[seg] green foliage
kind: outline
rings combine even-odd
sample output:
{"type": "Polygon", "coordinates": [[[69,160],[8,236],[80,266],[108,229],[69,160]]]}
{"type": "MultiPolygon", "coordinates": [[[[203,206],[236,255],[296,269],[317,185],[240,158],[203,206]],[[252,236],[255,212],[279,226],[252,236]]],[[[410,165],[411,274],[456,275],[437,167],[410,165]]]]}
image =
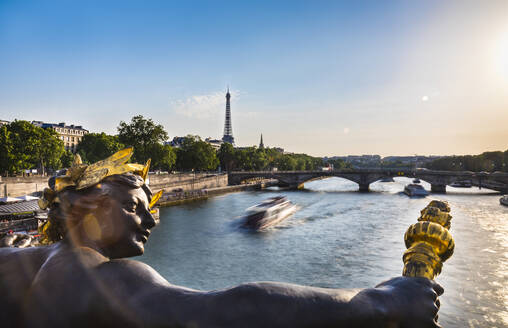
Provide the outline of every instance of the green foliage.
{"type": "MultiPolygon", "coordinates": [[[[260,159],[259,158],[255,147],[248,147],[250,148],[236,149],[235,150],[235,154],[234,159],[235,157],[236,166],[244,170],[250,171],[258,169],[262,169],[264,167],[256,168],[256,159],[256,158],[260,159]]],[[[257,163],[260,167],[262,165],[261,163],[257,163]]]]}
{"type": "MultiPolygon", "coordinates": [[[[269,170],[276,168],[279,170],[316,170],[325,165],[322,158],[313,157],[305,154],[284,154],[272,148],[267,148],[259,149],[255,147],[239,148],[233,148],[233,146],[225,142],[218,151],[218,155],[222,167],[226,170],[237,170],[254,171],[269,170]]],[[[343,168],[348,166],[342,161],[337,159],[338,168],[343,168]]]]}
{"type": "Polygon", "coordinates": [[[265,151],[262,149],[254,149],[252,153],[252,161],[254,170],[260,171],[265,169],[266,168],[268,164],[268,160],[265,151]]]}
{"type": "Polygon", "coordinates": [[[120,122],[118,129],[119,134],[118,136],[119,142],[126,146],[130,146],[134,147],[133,162],[144,163],[150,158],[152,159],[151,168],[157,170],[169,171],[174,167],[176,160],[176,153],[174,149],[162,143],[168,139],[168,135],[163,126],[156,124],[150,119],[146,119],[141,115],[133,116],[130,123],[120,122]]]}
{"type": "Polygon", "coordinates": [[[168,139],[168,135],[163,126],[161,125],[157,125],[150,119],[146,119],[141,115],[132,117],[130,124],[121,121],[117,129],[119,133],[119,140],[126,146],[133,146],[134,150],[133,161],[140,163],[145,163],[150,158],[155,159],[151,151],[160,150],[153,145],[157,144],[161,144],[168,139]]]}
{"type": "Polygon", "coordinates": [[[505,151],[485,152],[479,155],[451,156],[437,159],[427,164],[426,167],[434,170],[457,171],[469,171],[478,172],[483,171],[490,172],[499,171],[508,172],[508,150],[505,151]]]}
{"type": "Polygon", "coordinates": [[[125,147],[119,140],[119,136],[114,136],[108,135],[103,132],[101,133],[91,133],[84,135],[80,143],[76,146],[76,151],[81,157],[84,163],[90,164],[106,158],[125,147]]]}
{"type": "Polygon", "coordinates": [[[274,166],[279,170],[284,171],[288,171],[295,170],[297,165],[297,160],[292,156],[288,154],[284,154],[276,159],[274,162],[274,166]]]}
{"type": "Polygon", "coordinates": [[[350,163],[346,163],[344,160],[340,159],[336,158],[338,159],[330,159],[326,161],[326,164],[331,164],[335,170],[345,169],[352,168],[352,166],[350,163]]]}
{"type": "Polygon", "coordinates": [[[2,126],[0,129],[0,174],[4,175],[11,171],[10,168],[13,158],[13,147],[12,142],[10,138],[11,133],[7,128],[7,126],[2,126]]]}
{"type": "Polygon", "coordinates": [[[58,133],[51,129],[39,129],[40,137],[40,144],[37,148],[36,155],[38,157],[40,165],[38,167],[42,169],[42,173],[44,173],[46,169],[50,169],[54,171],[62,167],[61,158],[65,152],[65,148],[63,143],[58,137],[58,133]]]}
{"type": "Polygon", "coordinates": [[[236,165],[235,150],[232,144],[228,143],[222,143],[217,155],[221,165],[222,169],[226,171],[230,171],[234,169],[236,165]]]}
{"type": "Polygon", "coordinates": [[[74,155],[71,151],[67,150],[65,150],[60,160],[61,162],[61,166],[65,168],[69,168],[72,164],[74,159],[74,155]]]}
{"type": "Polygon", "coordinates": [[[168,172],[172,170],[175,164],[176,160],[176,152],[171,146],[159,144],[158,143],[151,146],[148,151],[151,156],[152,160],[151,165],[152,170],[157,170],[168,171],[168,172]]]}
{"type": "Polygon", "coordinates": [[[45,173],[46,170],[55,170],[61,167],[61,158],[65,151],[63,143],[58,137],[58,135],[54,130],[37,127],[29,122],[20,120],[17,120],[7,125],[3,126],[0,130],[0,150],[3,154],[0,158],[0,169],[2,173],[15,174],[27,169],[39,169],[39,173],[45,173]]]}
{"type": "Polygon", "coordinates": [[[380,164],[381,167],[386,168],[399,168],[410,169],[414,169],[414,162],[413,164],[409,164],[401,161],[399,160],[395,160],[397,161],[382,161],[380,164]]]}
{"type": "Polygon", "coordinates": [[[204,171],[215,170],[219,164],[219,161],[215,149],[209,144],[201,140],[199,136],[188,135],[184,139],[180,148],[177,149],[177,154],[176,165],[179,170],[187,170],[204,171]]]}

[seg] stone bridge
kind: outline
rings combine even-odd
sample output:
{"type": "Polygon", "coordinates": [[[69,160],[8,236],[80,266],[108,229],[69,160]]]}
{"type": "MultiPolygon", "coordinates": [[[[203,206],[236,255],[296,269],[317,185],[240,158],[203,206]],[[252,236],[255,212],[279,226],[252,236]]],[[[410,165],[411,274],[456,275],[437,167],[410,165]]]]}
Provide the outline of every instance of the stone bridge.
{"type": "Polygon", "coordinates": [[[446,193],[446,186],[458,181],[469,181],[474,186],[490,189],[504,193],[508,193],[508,173],[502,172],[495,172],[491,173],[483,172],[455,171],[436,171],[424,169],[413,170],[391,168],[393,169],[355,169],[324,171],[278,171],[228,172],[229,185],[241,184],[242,182],[257,178],[277,179],[280,186],[286,186],[299,189],[303,188],[303,184],[310,181],[332,177],[340,177],[354,182],[359,185],[359,190],[365,192],[369,191],[369,185],[374,182],[384,178],[395,177],[401,177],[418,178],[431,184],[431,191],[438,193],[446,193]]]}

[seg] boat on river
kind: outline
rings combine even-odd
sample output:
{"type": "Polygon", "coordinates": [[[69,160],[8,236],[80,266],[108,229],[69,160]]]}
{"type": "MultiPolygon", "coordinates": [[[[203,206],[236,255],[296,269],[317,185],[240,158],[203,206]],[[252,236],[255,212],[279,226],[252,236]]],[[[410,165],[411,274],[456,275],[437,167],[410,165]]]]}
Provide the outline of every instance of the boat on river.
{"type": "Polygon", "coordinates": [[[508,206],[508,195],[504,195],[504,196],[500,198],[500,204],[506,206],[508,206]]]}
{"type": "Polygon", "coordinates": [[[424,197],[428,195],[430,193],[422,187],[420,184],[407,184],[404,189],[404,193],[411,197],[424,197]]]}
{"type": "Polygon", "coordinates": [[[472,182],[468,180],[463,180],[465,181],[457,181],[450,184],[451,187],[460,188],[471,188],[472,186],[472,182]]]}
{"type": "Polygon", "coordinates": [[[296,206],[292,203],[284,196],[276,196],[265,200],[258,204],[250,207],[246,209],[245,220],[244,226],[256,230],[263,230],[279,223],[287,218],[296,211],[296,206]]]}

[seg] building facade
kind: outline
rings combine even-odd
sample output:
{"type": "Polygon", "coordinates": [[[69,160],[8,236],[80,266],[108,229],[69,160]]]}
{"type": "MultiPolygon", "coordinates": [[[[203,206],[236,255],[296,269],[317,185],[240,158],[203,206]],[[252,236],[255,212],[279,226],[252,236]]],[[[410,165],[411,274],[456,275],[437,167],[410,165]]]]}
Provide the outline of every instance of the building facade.
{"type": "Polygon", "coordinates": [[[209,137],[205,139],[205,143],[206,142],[209,144],[217,151],[219,150],[223,142],[222,140],[214,139],[213,139],[209,137]]]}
{"type": "Polygon", "coordinates": [[[32,124],[45,129],[52,129],[58,133],[59,139],[63,141],[66,150],[68,150],[74,153],[76,150],[77,145],[82,139],[84,135],[88,134],[89,131],[85,129],[81,126],[71,125],[67,125],[63,122],[57,124],[51,123],[47,123],[40,121],[32,121],[32,124]]]}

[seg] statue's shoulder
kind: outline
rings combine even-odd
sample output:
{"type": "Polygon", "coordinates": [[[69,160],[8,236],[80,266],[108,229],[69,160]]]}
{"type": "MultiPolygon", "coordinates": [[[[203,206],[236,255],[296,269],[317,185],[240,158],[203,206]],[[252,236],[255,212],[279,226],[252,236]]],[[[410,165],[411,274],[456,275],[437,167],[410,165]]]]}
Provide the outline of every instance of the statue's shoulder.
{"type": "Polygon", "coordinates": [[[5,247],[0,249],[0,264],[1,262],[0,271],[3,274],[9,272],[15,275],[24,275],[29,271],[32,273],[39,270],[52,251],[50,247],[33,247],[25,248],[5,247]]]}
{"type": "Polygon", "coordinates": [[[100,281],[113,286],[118,285],[127,285],[137,283],[167,284],[167,282],[157,271],[147,264],[135,260],[125,259],[109,259],[94,249],[87,247],[67,247],[63,245],[55,248],[42,266],[37,276],[38,280],[47,280],[54,281],[57,276],[60,284],[68,280],[70,284],[81,280],[81,285],[85,286],[87,281],[93,283],[100,281]]]}
{"type": "Polygon", "coordinates": [[[34,280],[34,285],[52,283],[57,281],[63,284],[66,282],[73,282],[78,279],[82,279],[94,268],[109,260],[97,251],[87,247],[71,247],[62,242],[58,242],[48,247],[45,253],[44,261],[41,265],[39,270],[34,280]]]}
{"type": "MultiPolygon", "coordinates": [[[[0,248],[0,294],[3,298],[0,302],[0,309],[5,302],[9,300],[8,295],[15,298],[20,297],[29,289],[34,279],[48,256],[49,252],[47,247],[15,248],[7,247],[5,248],[0,248]]],[[[16,303],[20,300],[12,302],[16,303]]]]}
{"type": "Polygon", "coordinates": [[[153,268],[147,264],[139,261],[128,259],[114,259],[103,263],[96,268],[96,272],[106,281],[112,280],[112,283],[115,283],[131,285],[169,285],[169,283],[153,268]]]}

